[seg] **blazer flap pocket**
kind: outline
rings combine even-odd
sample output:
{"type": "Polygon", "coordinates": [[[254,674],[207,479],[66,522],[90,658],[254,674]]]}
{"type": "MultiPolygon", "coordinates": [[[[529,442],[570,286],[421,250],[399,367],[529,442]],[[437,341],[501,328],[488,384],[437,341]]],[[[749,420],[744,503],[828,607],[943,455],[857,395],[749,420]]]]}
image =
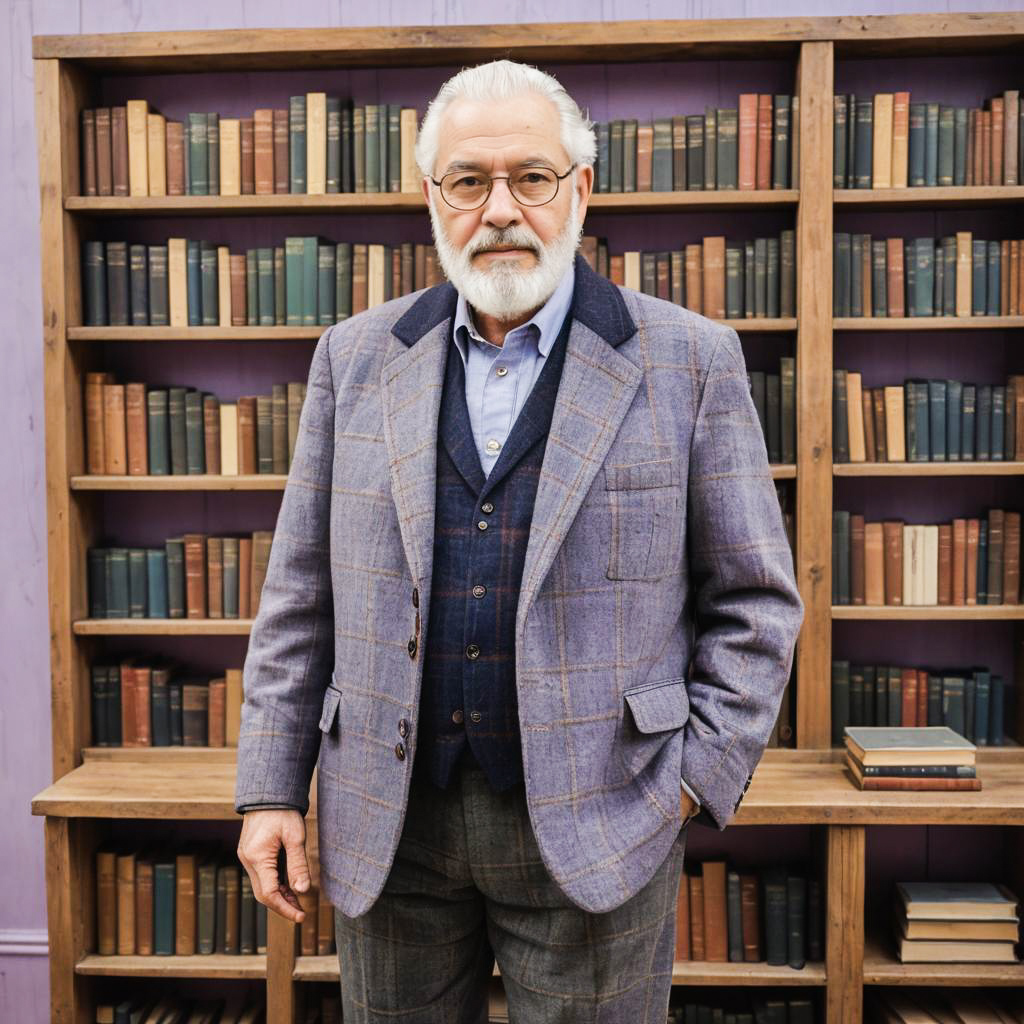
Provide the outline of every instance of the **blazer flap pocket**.
{"type": "Polygon", "coordinates": [[[624,463],[613,463],[605,465],[605,487],[610,490],[633,489],[645,489],[679,484],[681,480],[678,461],[675,456],[638,462],[624,463]]]}
{"type": "Polygon", "coordinates": [[[341,695],[341,691],[330,684],[325,692],[319,724],[320,731],[326,732],[330,732],[337,712],[341,695]]]}
{"type": "Polygon", "coordinates": [[[624,698],[630,709],[639,732],[648,733],[681,728],[689,718],[689,702],[684,678],[676,678],[641,685],[624,692],[624,698]]]}

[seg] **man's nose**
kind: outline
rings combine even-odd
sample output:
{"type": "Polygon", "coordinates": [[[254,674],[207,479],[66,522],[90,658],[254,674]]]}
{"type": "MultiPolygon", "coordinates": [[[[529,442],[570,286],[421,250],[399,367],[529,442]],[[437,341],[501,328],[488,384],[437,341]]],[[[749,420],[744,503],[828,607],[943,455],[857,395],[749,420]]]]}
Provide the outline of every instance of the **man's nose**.
{"type": "Polygon", "coordinates": [[[508,181],[503,176],[493,180],[490,193],[484,205],[481,218],[483,222],[491,226],[501,228],[521,221],[522,211],[508,187],[508,181]]]}

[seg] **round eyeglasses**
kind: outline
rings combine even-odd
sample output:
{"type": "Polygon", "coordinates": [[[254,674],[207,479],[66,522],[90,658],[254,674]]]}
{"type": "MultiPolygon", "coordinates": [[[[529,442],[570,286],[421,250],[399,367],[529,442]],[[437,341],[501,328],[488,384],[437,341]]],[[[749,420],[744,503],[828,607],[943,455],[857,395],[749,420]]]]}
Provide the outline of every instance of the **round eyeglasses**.
{"type": "Polygon", "coordinates": [[[505,179],[512,195],[521,205],[532,206],[545,205],[554,199],[558,191],[560,181],[571,173],[577,165],[573,163],[564,174],[558,175],[552,170],[542,166],[528,166],[515,169],[508,175],[493,177],[481,171],[471,170],[459,170],[448,172],[439,181],[431,178],[432,183],[440,188],[442,198],[452,208],[463,211],[473,210],[483,205],[489,196],[495,180],[505,179]]]}

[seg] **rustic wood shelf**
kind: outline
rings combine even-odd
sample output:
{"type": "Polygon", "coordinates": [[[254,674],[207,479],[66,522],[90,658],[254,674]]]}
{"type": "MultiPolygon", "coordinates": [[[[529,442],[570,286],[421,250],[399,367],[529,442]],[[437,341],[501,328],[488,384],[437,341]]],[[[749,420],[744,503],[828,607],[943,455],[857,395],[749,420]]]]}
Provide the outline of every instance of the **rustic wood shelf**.
{"type": "Polygon", "coordinates": [[[135,492],[158,491],[275,491],[284,489],[287,478],[287,474],[248,474],[230,475],[208,474],[170,475],[85,475],[73,475],[69,482],[72,491],[130,491],[135,492]]]}
{"type": "Polygon", "coordinates": [[[88,954],[75,964],[75,974],[98,976],[175,978],[266,979],[267,954],[158,955],[108,955],[88,954]]]}
{"type": "Polygon", "coordinates": [[[833,330],[838,331],[921,331],[944,330],[1009,329],[1024,328],[1024,316],[928,316],[924,317],[841,317],[833,318],[833,330]]]}
{"type": "Polygon", "coordinates": [[[1009,986],[1024,986],[1024,964],[936,963],[904,964],[896,958],[894,940],[869,931],[864,945],[864,981],[865,985],[1009,986]]]}
{"type": "Polygon", "coordinates": [[[253,619],[200,619],[116,618],[112,619],[84,619],[73,621],[73,631],[76,636],[208,636],[249,635],[253,619]]]}
{"type": "Polygon", "coordinates": [[[833,463],[833,475],[839,477],[871,477],[992,476],[1015,475],[1024,473],[1024,461],[984,461],[930,462],[885,462],[833,463]]]}
{"type": "Polygon", "coordinates": [[[1024,186],[993,185],[989,186],[933,186],[874,189],[834,189],[833,197],[837,210],[850,209],[864,209],[963,208],[982,207],[1017,204],[1024,200],[1024,186]]]}
{"type": "Polygon", "coordinates": [[[1024,620],[1024,605],[966,605],[902,606],[832,605],[832,616],[833,620],[871,620],[918,621],[981,620],[1004,621],[1024,620]]]}

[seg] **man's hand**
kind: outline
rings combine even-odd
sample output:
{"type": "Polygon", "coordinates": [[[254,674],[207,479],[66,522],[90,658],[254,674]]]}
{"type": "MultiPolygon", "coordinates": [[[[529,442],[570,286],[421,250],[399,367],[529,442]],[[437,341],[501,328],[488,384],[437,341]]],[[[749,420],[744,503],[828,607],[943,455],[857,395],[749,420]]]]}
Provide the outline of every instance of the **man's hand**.
{"type": "Polygon", "coordinates": [[[301,922],[305,916],[296,893],[309,890],[310,881],[305,849],[305,820],[298,810],[268,809],[245,811],[237,852],[238,856],[250,879],[254,895],[257,900],[280,915],[295,922],[301,922]],[[282,884],[278,871],[278,854],[281,846],[285,849],[288,880],[282,884]]]}

